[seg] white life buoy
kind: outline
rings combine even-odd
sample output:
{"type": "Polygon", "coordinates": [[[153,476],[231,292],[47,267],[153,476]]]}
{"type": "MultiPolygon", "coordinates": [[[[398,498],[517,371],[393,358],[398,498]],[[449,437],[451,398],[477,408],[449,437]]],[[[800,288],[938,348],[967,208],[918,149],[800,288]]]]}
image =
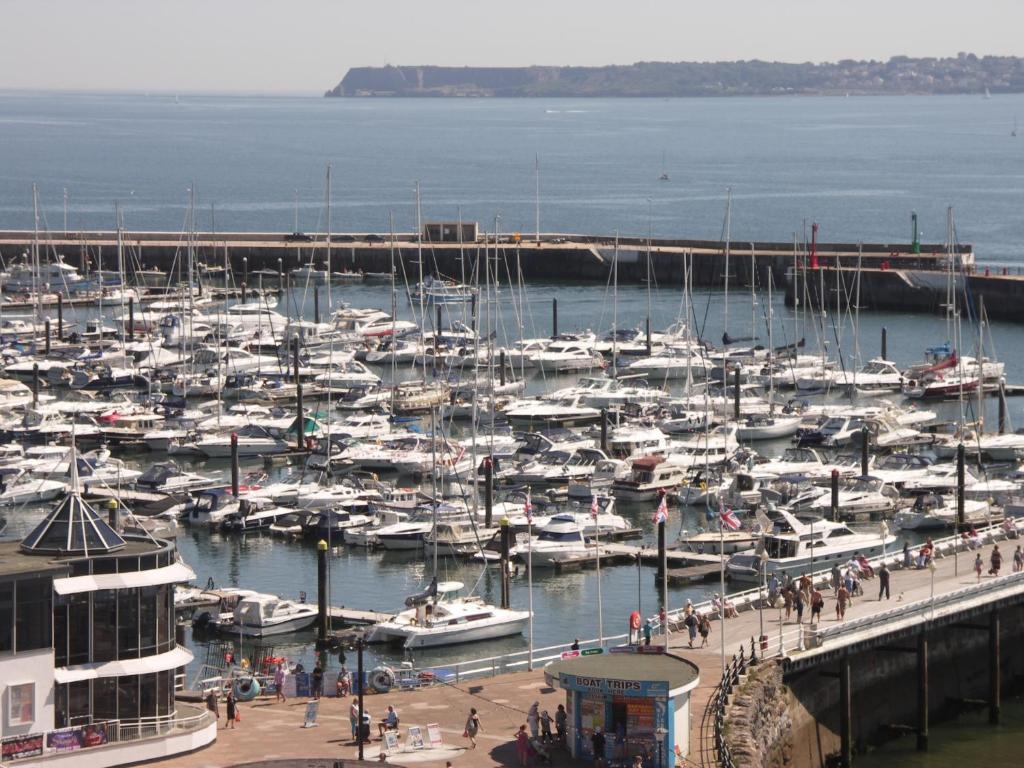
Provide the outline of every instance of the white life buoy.
{"type": "Polygon", "coordinates": [[[385,666],[381,666],[371,670],[369,680],[370,685],[377,693],[388,693],[395,684],[395,675],[391,668],[385,666]]]}

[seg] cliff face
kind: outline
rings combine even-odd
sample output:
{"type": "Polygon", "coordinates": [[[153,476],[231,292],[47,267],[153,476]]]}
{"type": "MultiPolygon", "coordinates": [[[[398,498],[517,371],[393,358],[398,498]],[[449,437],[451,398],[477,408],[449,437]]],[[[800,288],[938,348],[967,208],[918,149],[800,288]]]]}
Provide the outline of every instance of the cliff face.
{"type": "Polygon", "coordinates": [[[598,67],[554,67],[540,66],[513,68],[485,67],[392,66],[351,68],[339,84],[324,95],[328,96],[495,96],[499,97],[576,96],[672,96],[816,94],[982,93],[987,89],[993,92],[1024,92],[1024,59],[1013,57],[981,57],[961,53],[953,59],[894,57],[886,62],[848,60],[824,64],[753,61],[721,62],[642,62],[630,65],[598,67]]]}

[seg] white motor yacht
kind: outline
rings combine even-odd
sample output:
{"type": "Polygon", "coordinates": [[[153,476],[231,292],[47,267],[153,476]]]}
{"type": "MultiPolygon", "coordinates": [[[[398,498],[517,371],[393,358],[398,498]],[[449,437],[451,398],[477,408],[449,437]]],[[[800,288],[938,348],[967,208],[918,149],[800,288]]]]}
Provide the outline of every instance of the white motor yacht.
{"type": "Polygon", "coordinates": [[[485,603],[479,596],[463,597],[458,594],[465,586],[459,582],[436,583],[436,578],[425,591],[406,599],[407,608],[389,620],[377,624],[369,631],[368,642],[397,643],[406,648],[433,647],[500,638],[521,633],[530,619],[530,612],[501,608],[485,603]]]}
{"type": "Polygon", "coordinates": [[[234,610],[232,623],[228,631],[245,637],[261,637],[296,632],[311,626],[318,618],[318,609],[314,605],[282,599],[276,595],[266,594],[255,594],[242,599],[234,610]]]}
{"type": "Polygon", "coordinates": [[[883,537],[879,531],[862,533],[854,531],[844,524],[825,520],[806,522],[797,519],[795,515],[784,510],[778,510],[781,517],[775,524],[773,532],[764,537],[765,550],[768,554],[762,575],[760,556],[751,551],[732,555],[726,565],[727,574],[731,580],[756,584],[763,578],[768,579],[775,574],[785,573],[795,578],[801,574],[830,569],[832,565],[846,562],[856,553],[871,559],[880,556],[885,549],[891,552],[898,537],[890,533],[883,537]]]}

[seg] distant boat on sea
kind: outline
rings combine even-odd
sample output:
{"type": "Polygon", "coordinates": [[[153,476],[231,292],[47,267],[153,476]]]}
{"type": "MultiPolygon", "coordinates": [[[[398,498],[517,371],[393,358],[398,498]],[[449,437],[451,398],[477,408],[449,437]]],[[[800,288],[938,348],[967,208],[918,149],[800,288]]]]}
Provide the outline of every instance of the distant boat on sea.
{"type": "Polygon", "coordinates": [[[1011,135],[1012,137],[1016,137],[1017,136],[1018,128],[1018,121],[1016,115],[1014,118],[1014,122],[1013,127],[1011,131],[1011,135]]]}
{"type": "Polygon", "coordinates": [[[987,99],[991,99],[991,95],[988,87],[986,87],[984,93],[984,98],[987,99]]]}
{"type": "Polygon", "coordinates": [[[667,172],[665,160],[665,153],[663,150],[662,157],[662,161],[661,165],[662,167],[662,171],[659,177],[659,181],[669,181],[670,179],[669,175],[667,172]]]}

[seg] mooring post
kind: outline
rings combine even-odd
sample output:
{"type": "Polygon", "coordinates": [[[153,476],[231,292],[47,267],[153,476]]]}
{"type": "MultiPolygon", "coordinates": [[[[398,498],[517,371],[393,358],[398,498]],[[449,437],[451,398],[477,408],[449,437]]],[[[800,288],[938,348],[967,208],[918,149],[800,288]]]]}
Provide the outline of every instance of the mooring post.
{"type": "Polygon", "coordinates": [[[990,615],[989,634],[989,722],[994,725],[999,723],[1001,704],[1000,655],[1000,622],[998,610],[993,610],[990,615]]]}
{"type": "Polygon", "coordinates": [[[887,349],[887,329],[884,325],[881,329],[881,358],[884,360],[888,360],[887,349]]]}
{"type": "MultiPolygon", "coordinates": [[[[303,387],[300,377],[299,342],[298,338],[295,339],[293,356],[294,358],[294,374],[296,386],[296,443],[297,451],[303,451],[304,447],[305,427],[303,400],[303,387]]],[[[328,465],[330,458],[330,449],[328,445],[328,465]]]]}
{"type": "Polygon", "coordinates": [[[740,372],[740,368],[738,364],[734,373],[734,420],[739,423],[741,411],[740,401],[741,397],[740,372]]]}
{"type": "Polygon", "coordinates": [[[552,338],[558,337],[558,303],[557,298],[552,298],[552,338]]]}
{"type": "Polygon", "coordinates": [[[499,353],[499,382],[501,387],[504,387],[506,383],[506,372],[505,368],[506,362],[506,353],[504,349],[501,349],[499,353]]]}
{"type": "Polygon", "coordinates": [[[44,323],[45,333],[44,354],[48,356],[51,350],[51,322],[49,318],[47,318],[44,323]]]}
{"type": "Polygon", "coordinates": [[[831,513],[833,521],[838,521],[839,517],[839,484],[840,474],[838,469],[833,469],[831,473],[831,513]]]}
{"type": "Polygon", "coordinates": [[[58,340],[63,341],[64,336],[63,329],[63,294],[59,291],[57,294],[57,318],[58,340]]]}
{"type": "Polygon", "coordinates": [[[600,412],[600,447],[603,452],[607,453],[608,447],[608,414],[606,408],[602,408],[600,412]]]}
{"type": "Polygon", "coordinates": [[[840,690],[839,697],[840,739],[841,743],[840,760],[841,768],[852,768],[852,710],[850,664],[849,656],[844,654],[839,660],[839,678],[840,690]]]}
{"type": "Polygon", "coordinates": [[[929,735],[928,710],[929,705],[928,656],[928,645],[926,633],[922,632],[918,637],[917,660],[918,684],[917,702],[918,706],[918,721],[916,746],[918,751],[927,751],[929,735]]]}
{"type": "Polygon", "coordinates": [[[651,327],[651,322],[649,317],[647,317],[645,322],[646,332],[646,352],[647,356],[651,356],[652,352],[651,327]]]}
{"type": "Polygon", "coordinates": [[[39,364],[34,362],[32,372],[32,402],[34,408],[38,406],[39,386],[40,388],[39,375],[39,364]]]}
{"type": "Polygon", "coordinates": [[[957,533],[961,530],[965,524],[965,446],[961,441],[957,448],[957,461],[956,474],[957,480],[956,513],[957,533]]]}
{"type": "Polygon", "coordinates": [[[509,561],[511,534],[510,523],[507,517],[503,517],[500,523],[500,556],[501,578],[501,607],[507,609],[510,604],[509,561]]]}
{"type": "Polygon", "coordinates": [[[861,475],[866,477],[869,473],[870,432],[866,426],[863,426],[861,434],[862,439],[861,452],[861,475]]]}
{"type": "Polygon", "coordinates": [[[240,471],[239,468],[239,458],[238,437],[237,433],[232,432],[230,436],[231,472],[231,482],[232,496],[237,499],[240,491],[239,480],[240,471]]]}
{"type": "Polygon", "coordinates": [[[283,304],[284,291],[285,287],[283,264],[282,258],[278,258],[277,262],[278,266],[278,303],[283,304]]]}
{"type": "Polygon", "coordinates": [[[317,285],[314,289],[314,319],[315,323],[320,324],[320,287],[317,285]]]}
{"type": "Polygon", "coordinates": [[[494,492],[493,475],[493,458],[489,456],[484,458],[483,462],[484,468],[484,487],[485,523],[485,527],[489,527],[492,525],[493,505],[494,492]]]}
{"type": "Polygon", "coordinates": [[[128,296],[128,324],[127,335],[130,340],[134,340],[134,313],[135,307],[134,300],[134,296],[128,296]]]}
{"type": "Polygon", "coordinates": [[[477,323],[476,313],[477,297],[476,292],[472,292],[470,298],[470,308],[471,330],[475,335],[477,323]]]}
{"type": "Polygon", "coordinates": [[[327,645],[327,633],[329,621],[327,599],[327,567],[328,545],[325,540],[320,540],[317,545],[317,593],[318,605],[317,644],[318,650],[324,650],[327,645]]]}
{"type": "Polygon", "coordinates": [[[998,391],[998,434],[1005,434],[1006,430],[1007,403],[1006,398],[1005,382],[1000,381],[998,391]]]}

